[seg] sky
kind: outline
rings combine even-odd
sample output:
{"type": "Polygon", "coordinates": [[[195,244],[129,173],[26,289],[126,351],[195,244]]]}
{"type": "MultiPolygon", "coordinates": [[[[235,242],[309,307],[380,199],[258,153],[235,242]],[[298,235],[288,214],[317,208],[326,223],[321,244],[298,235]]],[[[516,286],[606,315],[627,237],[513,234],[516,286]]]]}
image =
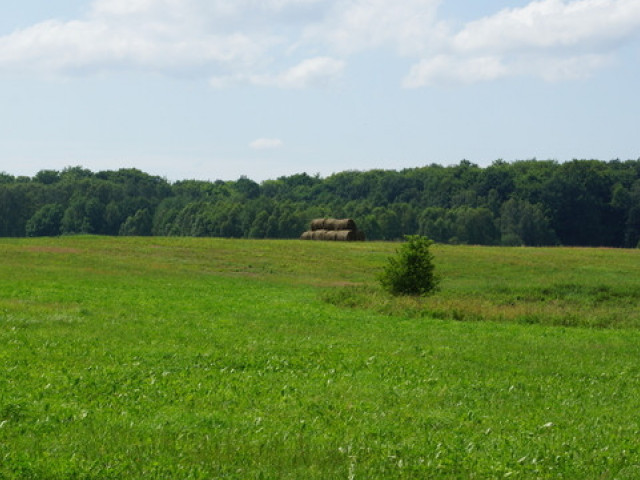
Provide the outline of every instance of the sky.
{"type": "Polygon", "coordinates": [[[245,176],[258,182],[303,172],[324,177],[346,170],[403,169],[433,164],[452,165],[465,159],[484,167],[496,160],[552,159],[560,162],[575,159],[640,159],[640,0],[56,0],[21,0],[0,2],[0,172],[31,176],[42,170],[80,166],[95,171],[134,168],[169,179],[233,180],[245,176]]]}

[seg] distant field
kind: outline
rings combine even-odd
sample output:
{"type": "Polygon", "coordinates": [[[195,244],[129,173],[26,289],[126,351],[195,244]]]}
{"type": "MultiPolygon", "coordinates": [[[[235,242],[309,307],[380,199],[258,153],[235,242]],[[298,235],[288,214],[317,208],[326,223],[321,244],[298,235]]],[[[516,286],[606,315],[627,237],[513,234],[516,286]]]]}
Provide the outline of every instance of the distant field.
{"type": "Polygon", "coordinates": [[[569,478],[636,479],[640,471],[640,250],[499,248],[435,246],[436,266],[443,279],[441,291],[428,299],[390,299],[377,288],[376,274],[397,246],[391,243],[347,243],[169,238],[66,237],[51,239],[0,239],[0,479],[57,479],[364,478],[569,478]]]}

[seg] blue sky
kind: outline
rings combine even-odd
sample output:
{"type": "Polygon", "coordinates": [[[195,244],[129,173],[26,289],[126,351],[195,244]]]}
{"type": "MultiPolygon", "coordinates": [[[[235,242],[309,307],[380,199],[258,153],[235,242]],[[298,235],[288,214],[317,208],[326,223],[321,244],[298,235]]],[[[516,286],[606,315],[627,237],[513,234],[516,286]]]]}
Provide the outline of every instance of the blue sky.
{"type": "Polygon", "coordinates": [[[636,0],[464,0],[148,0],[23,0],[0,4],[0,172],[32,176],[40,170],[80,165],[95,171],[132,167],[173,180],[192,178],[233,180],[245,175],[257,181],[302,172],[324,176],[344,170],[401,169],[436,163],[447,165],[466,159],[485,167],[495,160],[596,158],[602,160],[639,158],[640,66],[640,1],[636,0]]]}

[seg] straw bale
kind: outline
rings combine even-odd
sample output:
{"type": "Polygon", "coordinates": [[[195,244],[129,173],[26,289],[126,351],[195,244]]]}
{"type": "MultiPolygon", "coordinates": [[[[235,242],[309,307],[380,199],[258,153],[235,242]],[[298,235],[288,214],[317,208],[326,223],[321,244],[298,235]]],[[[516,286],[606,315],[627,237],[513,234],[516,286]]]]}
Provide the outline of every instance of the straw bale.
{"type": "Polygon", "coordinates": [[[350,230],[354,231],[357,229],[356,226],[355,221],[352,219],[347,218],[345,219],[339,219],[335,220],[334,224],[335,230],[350,230]]]}
{"type": "Polygon", "coordinates": [[[327,230],[337,230],[336,226],[337,222],[337,220],[333,218],[326,218],[324,222],[324,228],[327,230]]]}
{"type": "Polygon", "coordinates": [[[319,218],[311,221],[311,231],[322,230],[356,230],[357,228],[354,220],[348,218],[344,219],[326,218],[319,218]]]}
{"type": "Polygon", "coordinates": [[[365,241],[365,233],[357,229],[355,221],[352,219],[318,218],[311,221],[311,230],[304,232],[300,238],[306,240],[342,241],[365,241]]]}
{"type": "Polygon", "coordinates": [[[325,240],[327,230],[315,230],[313,231],[312,232],[312,240],[325,240]]]}
{"type": "Polygon", "coordinates": [[[328,218],[324,220],[324,229],[329,230],[356,230],[356,225],[354,220],[350,219],[342,219],[328,218]]]}
{"type": "Polygon", "coordinates": [[[313,231],[320,230],[324,230],[325,228],[325,219],[323,218],[318,218],[320,219],[316,219],[312,220],[311,225],[311,230],[313,231]]]}
{"type": "Polygon", "coordinates": [[[336,240],[341,241],[353,241],[356,239],[356,235],[354,231],[352,230],[340,230],[336,232],[336,240]]]}
{"type": "Polygon", "coordinates": [[[325,234],[325,238],[323,239],[330,241],[336,241],[338,236],[338,231],[332,230],[327,230],[325,234]]]}

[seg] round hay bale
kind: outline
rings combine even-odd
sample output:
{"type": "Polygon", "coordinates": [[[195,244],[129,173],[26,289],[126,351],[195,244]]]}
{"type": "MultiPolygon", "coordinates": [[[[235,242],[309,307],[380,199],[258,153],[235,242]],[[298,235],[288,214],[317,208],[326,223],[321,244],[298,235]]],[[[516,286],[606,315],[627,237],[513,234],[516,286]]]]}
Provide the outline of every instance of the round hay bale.
{"type": "Polygon", "coordinates": [[[340,219],[334,220],[333,224],[332,222],[333,229],[338,230],[357,230],[356,225],[354,220],[352,219],[346,218],[348,219],[340,219]]]}
{"type": "Polygon", "coordinates": [[[356,237],[356,235],[354,231],[350,230],[340,230],[336,232],[336,240],[339,241],[354,241],[356,237]]]}
{"type": "Polygon", "coordinates": [[[338,228],[336,228],[338,220],[337,220],[333,218],[327,218],[326,220],[325,218],[324,228],[327,230],[338,230],[338,228]]]}
{"type": "Polygon", "coordinates": [[[300,238],[302,240],[311,240],[312,238],[312,231],[306,231],[304,232],[303,232],[300,238]]]}
{"type": "Polygon", "coordinates": [[[332,241],[336,241],[338,232],[334,230],[327,230],[325,236],[325,240],[332,241]]]}
{"type": "Polygon", "coordinates": [[[312,220],[311,225],[311,229],[312,231],[323,230],[325,229],[325,219],[323,218],[318,218],[320,219],[316,219],[312,220]]]}
{"type": "Polygon", "coordinates": [[[325,240],[326,234],[326,230],[316,230],[312,231],[312,240],[325,240]]]}

